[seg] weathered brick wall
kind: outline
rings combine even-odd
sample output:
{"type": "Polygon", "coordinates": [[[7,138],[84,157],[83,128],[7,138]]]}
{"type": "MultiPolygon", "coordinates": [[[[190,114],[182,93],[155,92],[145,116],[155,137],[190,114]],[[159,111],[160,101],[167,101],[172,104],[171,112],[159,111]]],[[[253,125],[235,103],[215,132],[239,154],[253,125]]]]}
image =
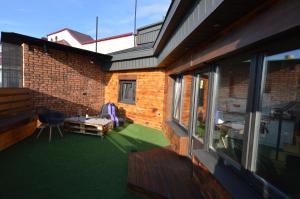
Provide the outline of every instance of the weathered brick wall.
{"type": "Polygon", "coordinates": [[[134,121],[134,122],[158,129],[162,128],[164,100],[165,74],[163,70],[159,69],[153,70],[126,71],[128,72],[110,72],[106,74],[105,102],[111,102],[115,103],[118,107],[125,110],[126,117],[134,121]],[[127,104],[118,102],[119,87],[119,80],[125,79],[136,78],[136,99],[135,104],[127,104]]]}
{"type": "Polygon", "coordinates": [[[81,108],[83,114],[85,114],[87,108],[90,115],[97,114],[104,102],[104,74],[101,69],[100,65],[90,63],[90,57],[78,54],[50,49],[46,54],[41,47],[33,46],[29,49],[28,45],[24,44],[24,86],[32,90],[33,92],[34,107],[44,106],[56,110],[64,112],[67,115],[76,115],[81,108]]]}

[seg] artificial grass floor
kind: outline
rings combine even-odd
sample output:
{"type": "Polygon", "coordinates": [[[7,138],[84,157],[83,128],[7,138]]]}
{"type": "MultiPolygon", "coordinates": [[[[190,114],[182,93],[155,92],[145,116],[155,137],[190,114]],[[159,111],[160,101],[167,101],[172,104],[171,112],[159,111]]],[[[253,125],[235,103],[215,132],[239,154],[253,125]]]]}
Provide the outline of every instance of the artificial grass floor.
{"type": "Polygon", "coordinates": [[[135,124],[126,124],[125,127],[109,132],[102,141],[100,137],[67,133],[61,139],[55,131],[51,144],[48,141],[48,132],[44,131],[38,140],[33,136],[1,152],[0,153],[0,199],[26,198],[31,199],[39,198],[48,199],[69,199],[86,198],[84,199],[103,198],[107,199],[114,198],[140,198],[142,197],[127,190],[127,166],[128,154],[133,151],[141,151],[148,150],[155,147],[163,147],[169,144],[160,131],[135,124]]]}

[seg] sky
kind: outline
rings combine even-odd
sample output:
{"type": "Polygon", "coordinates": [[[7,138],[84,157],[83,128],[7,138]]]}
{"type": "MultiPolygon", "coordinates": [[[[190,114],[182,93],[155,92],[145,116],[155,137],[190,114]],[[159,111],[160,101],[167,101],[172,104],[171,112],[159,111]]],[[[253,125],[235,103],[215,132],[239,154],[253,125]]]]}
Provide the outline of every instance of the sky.
{"type": "MultiPolygon", "coordinates": [[[[63,28],[69,28],[89,35],[95,38],[95,24],[96,16],[99,16],[99,31],[98,38],[101,38],[116,35],[124,33],[133,32],[134,26],[134,4],[135,0],[6,0],[1,2],[0,21],[0,31],[10,32],[14,32],[40,38],[45,36],[49,33],[56,31],[63,28]]],[[[155,22],[162,21],[166,13],[171,2],[171,0],[138,0],[137,17],[137,28],[155,22]]]]}

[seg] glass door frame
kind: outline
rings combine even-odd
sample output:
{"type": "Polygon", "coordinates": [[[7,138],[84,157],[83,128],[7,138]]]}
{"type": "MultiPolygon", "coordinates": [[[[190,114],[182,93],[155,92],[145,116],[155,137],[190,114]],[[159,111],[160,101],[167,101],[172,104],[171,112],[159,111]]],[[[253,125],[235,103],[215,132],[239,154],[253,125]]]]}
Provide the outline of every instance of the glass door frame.
{"type": "Polygon", "coordinates": [[[208,73],[208,83],[207,106],[205,122],[206,123],[205,130],[205,134],[204,138],[202,142],[203,146],[203,150],[204,150],[208,151],[209,147],[209,142],[205,140],[209,140],[210,124],[211,116],[210,118],[211,108],[211,98],[213,93],[211,91],[211,86],[212,80],[215,74],[214,73],[214,67],[212,66],[207,66],[206,68],[194,71],[192,74],[193,76],[192,89],[192,93],[190,101],[191,105],[190,112],[190,119],[188,133],[189,137],[188,148],[188,152],[189,156],[193,156],[193,139],[197,139],[201,142],[199,138],[198,138],[194,135],[196,131],[197,119],[198,114],[197,113],[198,104],[199,96],[199,85],[201,74],[206,73],[208,73]]]}

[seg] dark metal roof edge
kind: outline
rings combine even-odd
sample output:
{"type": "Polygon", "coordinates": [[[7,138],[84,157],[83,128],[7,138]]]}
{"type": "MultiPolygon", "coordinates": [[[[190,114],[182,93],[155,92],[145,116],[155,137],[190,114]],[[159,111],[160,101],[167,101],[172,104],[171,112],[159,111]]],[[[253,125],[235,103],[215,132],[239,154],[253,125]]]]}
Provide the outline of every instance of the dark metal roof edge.
{"type": "Polygon", "coordinates": [[[136,30],[138,31],[142,30],[155,26],[159,25],[164,23],[164,20],[157,22],[143,26],[140,27],[136,30]]]}
{"type": "Polygon", "coordinates": [[[143,49],[136,51],[128,52],[120,54],[114,55],[111,60],[112,62],[117,61],[129,60],[142,58],[149,57],[153,57],[153,48],[148,48],[150,49],[143,49]]]}
{"type": "Polygon", "coordinates": [[[88,55],[95,56],[99,58],[102,58],[106,60],[111,60],[112,56],[110,55],[103,54],[90,51],[87,50],[74,47],[68,46],[61,44],[41,39],[21,34],[12,32],[1,32],[1,42],[9,43],[19,45],[23,44],[23,43],[36,45],[38,46],[42,46],[46,45],[48,47],[53,48],[59,50],[65,50],[77,53],[83,53],[84,55],[88,55]]]}
{"type": "MultiPolygon", "coordinates": [[[[108,54],[108,55],[113,56],[123,54],[130,52],[134,52],[144,50],[153,49],[152,45],[148,45],[150,46],[146,46],[144,47],[142,46],[138,47],[134,47],[122,50],[109,53],[108,54]]],[[[151,44],[152,42],[148,43],[146,44],[151,44]]]]}
{"type": "MultiPolygon", "coordinates": [[[[157,37],[153,45],[154,49],[154,51],[155,53],[158,45],[158,44],[161,40],[160,36],[161,38],[165,32],[166,31],[163,31],[165,24],[168,18],[170,18],[170,22],[171,20],[172,19],[174,15],[169,16],[170,13],[172,9],[175,4],[175,1],[177,0],[172,0],[172,1],[165,16],[165,17],[157,37]]],[[[179,5],[181,0],[178,0],[178,3],[176,8],[174,12],[174,14],[177,9],[178,9],[178,5],[179,5]]],[[[169,29],[166,26],[165,30],[169,29]]],[[[169,26],[169,24],[165,25],[168,26],[169,26]]]]}

